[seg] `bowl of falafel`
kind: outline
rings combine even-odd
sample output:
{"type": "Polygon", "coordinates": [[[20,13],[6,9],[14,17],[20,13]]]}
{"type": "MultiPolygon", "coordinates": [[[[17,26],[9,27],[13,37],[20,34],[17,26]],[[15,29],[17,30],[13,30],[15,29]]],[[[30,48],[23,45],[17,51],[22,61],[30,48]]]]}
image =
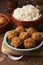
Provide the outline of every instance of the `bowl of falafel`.
{"type": "Polygon", "coordinates": [[[7,46],[11,49],[17,51],[30,51],[35,50],[41,47],[43,43],[43,38],[42,34],[35,29],[31,27],[32,28],[25,28],[22,26],[18,26],[17,28],[6,33],[4,37],[4,41],[7,46]]]}

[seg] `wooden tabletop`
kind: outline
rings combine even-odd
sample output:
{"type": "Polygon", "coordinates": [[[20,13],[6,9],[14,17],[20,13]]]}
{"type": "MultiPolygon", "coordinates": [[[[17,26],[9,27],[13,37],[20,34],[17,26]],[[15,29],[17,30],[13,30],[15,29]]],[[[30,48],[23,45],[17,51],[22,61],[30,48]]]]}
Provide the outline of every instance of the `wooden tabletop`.
{"type": "MultiPolygon", "coordinates": [[[[1,52],[2,41],[3,41],[3,38],[5,33],[0,34],[0,61],[2,59],[2,57],[4,57],[3,61],[0,62],[0,65],[43,65],[43,57],[33,57],[33,56],[32,57],[29,57],[29,56],[24,56],[21,60],[18,61],[14,61],[10,59],[7,56],[4,57],[4,55],[2,54],[2,52],[1,52]]],[[[3,2],[2,1],[0,1],[1,7],[0,8],[1,8],[0,11],[2,13],[3,12],[4,13],[8,12],[4,9],[4,6],[2,5],[6,3],[4,1],[3,2]],[[3,4],[2,3],[3,3],[3,4]],[[3,9],[4,9],[4,10],[3,9]]]]}

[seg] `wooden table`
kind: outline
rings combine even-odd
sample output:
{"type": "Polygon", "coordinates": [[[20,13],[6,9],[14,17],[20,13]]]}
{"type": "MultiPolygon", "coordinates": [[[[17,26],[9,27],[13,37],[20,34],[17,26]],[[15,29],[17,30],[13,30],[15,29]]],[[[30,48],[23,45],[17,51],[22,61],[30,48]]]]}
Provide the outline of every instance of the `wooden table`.
{"type": "MultiPolygon", "coordinates": [[[[1,62],[0,61],[0,65],[43,65],[43,57],[30,57],[26,56],[21,59],[22,60],[16,61],[11,60],[6,56],[4,60],[1,62]]],[[[1,7],[0,12],[2,13],[6,13],[7,12],[4,8],[3,4],[5,4],[4,0],[2,5],[2,1],[0,1],[1,5],[0,9],[1,7]],[[4,10],[3,11],[3,9],[4,9],[4,10]]],[[[0,57],[2,53],[1,52],[1,47],[3,39],[5,33],[1,34],[0,35],[0,57]]]]}

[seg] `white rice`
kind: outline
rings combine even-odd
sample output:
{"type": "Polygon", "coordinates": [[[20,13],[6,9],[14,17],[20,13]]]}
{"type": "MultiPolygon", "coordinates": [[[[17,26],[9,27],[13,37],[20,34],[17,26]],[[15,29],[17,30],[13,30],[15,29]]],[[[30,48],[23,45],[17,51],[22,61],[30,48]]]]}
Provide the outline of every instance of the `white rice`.
{"type": "Polygon", "coordinates": [[[13,18],[14,17],[17,19],[23,21],[21,20],[26,21],[32,21],[37,20],[40,16],[39,11],[40,10],[35,7],[36,6],[31,5],[28,5],[24,6],[22,8],[18,8],[14,10],[13,14],[13,18]]]}

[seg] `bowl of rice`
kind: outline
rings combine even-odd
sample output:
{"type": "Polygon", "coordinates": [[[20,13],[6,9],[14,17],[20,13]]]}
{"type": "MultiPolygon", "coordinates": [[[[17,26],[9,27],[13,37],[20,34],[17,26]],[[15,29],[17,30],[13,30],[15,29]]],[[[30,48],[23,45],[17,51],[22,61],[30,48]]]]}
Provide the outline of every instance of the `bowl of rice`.
{"type": "Polygon", "coordinates": [[[27,27],[37,27],[37,25],[39,25],[42,21],[41,22],[42,18],[42,14],[40,14],[40,10],[35,7],[36,6],[30,5],[26,5],[20,8],[16,8],[13,12],[12,17],[13,23],[17,26],[22,26],[20,25],[27,27]]]}

